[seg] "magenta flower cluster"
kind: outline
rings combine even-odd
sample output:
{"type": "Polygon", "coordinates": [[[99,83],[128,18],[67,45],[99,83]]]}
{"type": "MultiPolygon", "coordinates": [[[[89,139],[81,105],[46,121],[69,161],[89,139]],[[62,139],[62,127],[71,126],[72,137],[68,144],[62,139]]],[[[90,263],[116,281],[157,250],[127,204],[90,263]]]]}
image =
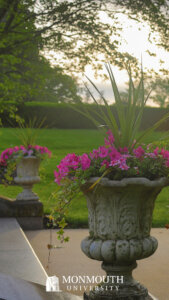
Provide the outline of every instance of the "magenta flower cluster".
{"type": "MultiPolygon", "coordinates": [[[[146,158],[155,159],[162,158],[165,166],[169,168],[169,151],[162,149],[160,151],[158,147],[151,151],[149,146],[147,146],[146,152],[141,145],[129,152],[127,147],[116,149],[114,145],[114,139],[113,135],[110,130],[107,132],[107,136],[104,146],[100,146],[98,149],[94,149],[91,153],[87,154],[85,152],[83,155],[69,154],[61,160],[60,164],[57,167],[57,172],[55,169],[54,174],[55,178],[55,182],[60,185],[62,181],[66,178],[73,179],[77,178],[79,173],[88,170],[92,170],[92,168],[100,170],[102,167],[104,170],[109,168],[124,171],[128,171],[131,167],[130,161],[140,162],[146,158]]],[[[133,168],[139,173],[137,163],[133,168]]]]}
{"type": "Polygon", "coordinates": [[[47,147],[45,147],[37,145],[30,145],[26,148],[22,145],[20,146],[16,146],[12,148],[8,148],[1,153],[0,158],[0,164],[5,166],[8,164],[9,160],[13,159],[17,154],[20,156],[26,157],[33,156],[38,156],[43,157],[44,155],[48,155],[46,156],[51,157],[51,153],[47,147]]]}

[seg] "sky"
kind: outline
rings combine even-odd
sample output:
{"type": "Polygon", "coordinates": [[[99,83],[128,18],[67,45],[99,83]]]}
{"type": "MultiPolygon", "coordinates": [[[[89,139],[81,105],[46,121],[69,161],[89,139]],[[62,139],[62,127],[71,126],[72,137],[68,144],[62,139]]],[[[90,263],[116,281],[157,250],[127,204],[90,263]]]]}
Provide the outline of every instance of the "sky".
{"type": "MultiPolygon", "coordinates": [[[[124,40],[119,49],[122,52],[127,52],[131,54],[137,58],[141,65],[141,58],[142,56],[143,68],[146,69],[154,69],[157,73],[161,67],[162,68],[169,69],[169,53],[163,49],[158,47],[154,44],[150,43],[148,40],[148,36],[150,31],[149,26],[145,24],[140,26],[136,21],[128,19],[128,17],[121,14],[119,17],[119,21],[123,24],[123,28],[122,33],[124,40]],[[156,53],[156,57],[154,56],[150,56],[147,52],[147,50],[152,53],[156,53]],[[160,60],[164,61],[160,64],[160,60]]],[[[101,78],[96,79],[94,76],[94,72],[90,65],[86,65],[85,74],[96,84],[99,89],[104,92],[105,98],[109,100],[109,103],[112,103],[114,98],[112,92],[111,86],[108,80],[104,82],[101,78]]],[[[125,90],[127,86],[126,85],[128,78],[127,72],[124,70],[119,70],[116,66],[112,66],[112,68],[119,90],[125,90]]],[[[158,106],[150,100],[146,103],[151,106],[158,106]]],[[[105,16],[104,13],[101,17],[102,21],[104,20],[105,16]]],[[[96,94],[92,88],[92,93],[93,91],[96,97],[96,94]]]]}

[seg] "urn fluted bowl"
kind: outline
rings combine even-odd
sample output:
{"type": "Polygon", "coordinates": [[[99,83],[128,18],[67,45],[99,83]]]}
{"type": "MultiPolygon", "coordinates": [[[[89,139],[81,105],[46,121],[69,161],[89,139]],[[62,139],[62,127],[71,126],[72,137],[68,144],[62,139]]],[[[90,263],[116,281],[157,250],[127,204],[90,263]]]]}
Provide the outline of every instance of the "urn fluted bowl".
{"type": "Polygon", "coordinates": [[[136,260],[145,258],[153,254],[157,248],[158,243],[155,238],[150,236],[150,232],[152,223],[152,217],[155,200],[163,187],[169,185],[169,181],[166,177],[155,180],[151,180],[144,178],[126,178],[119,181],[113,181],[106,178],[101,179],[94,189],[88,189],[99,178],[92,178],[81,188],[86,197],[89,214],[89,236],[82,241],[81,246],[82,250],[89,258],[102,261],[102,268],[106,271],[107,275],[116,276],[124,276],[124,282],[119,285],[118,291],[111,288],[109,283],[105,290],[107,284],[103,283],[101,291],[91,291],[89,295],[85,294],[84,299],[140,299],[138,300],[148,299],[148,290],[132,278],[132,271],[136,266],[136,260]]]}
{"type": "Polygon", "coordinates": [[[40,176],[39,178],[38,174],[40,163],[40,158],[39,158],[35,156],[31,156],[27,157],[24,157],[19,160],[16,167],[16,171],[17,175],[14,179],[15,182],[19,185],[23,187],[23,191],[17,196],[16,200],[38,200],[39,198],[33,191],[32,193],[32,188],[34,184],[39,182],[40,180],[40,176]]]}

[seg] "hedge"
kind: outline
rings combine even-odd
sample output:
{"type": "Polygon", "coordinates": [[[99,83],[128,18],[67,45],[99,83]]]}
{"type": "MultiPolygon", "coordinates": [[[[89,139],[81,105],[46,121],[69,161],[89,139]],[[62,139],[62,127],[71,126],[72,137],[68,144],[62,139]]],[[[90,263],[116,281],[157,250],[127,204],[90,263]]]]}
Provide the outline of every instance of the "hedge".
{"type": "MultiPolygon", "coordinates": [[[[93,123],[88,119],[81,114],[72,109],[71,107],[66,104],[58,104],[47,102],[49,103],[43,102],[42,103],[36,102],[28,102],[18,107],[18,114],[27,122],[31,119],[35,117],[39,120],[45,119],[44,125],[48,128],[69,129],[94,129],[95,127],[93,123]]],[[[146,107],[145,109],[141,126],[141,129],[145,129],[147,128],[159,120],[165,113],[169,112],[169,109],[165,109],[153,107],[146,107]]],[[[14,127],[18,124],[14,121],[11,122],[5,112],[1,116],[4,127],[14,127]]],[[[169,130],[169,119],[158,129],[163,130],[169,130]]],[[[97,111],[96,105],[92,104],[85,104],[91,112],[93,111],[97,111]]],[[[116,110],[115,106],[112,106],[111,109],[116,119],[117,117],[116,110]]]]}

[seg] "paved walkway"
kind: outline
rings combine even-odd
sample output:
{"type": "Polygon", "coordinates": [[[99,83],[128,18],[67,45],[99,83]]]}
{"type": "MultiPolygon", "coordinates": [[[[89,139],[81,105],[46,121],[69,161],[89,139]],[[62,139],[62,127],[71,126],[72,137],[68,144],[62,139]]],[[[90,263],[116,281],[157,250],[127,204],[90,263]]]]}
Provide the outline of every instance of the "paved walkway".
{"type": "MultiPolygon", "coordinates": [[[[36,253],[49,276],[55,275],[60,278],[60,288],[64,291],[68,291],[66,285],[62,284],[63,276],[82,276],[86,275],[90,276],[105,275],[104,271],[100,267],[101,263],[97,261],[87,258],[82,252],[80,248],[81,240],[88,235],[88,230],[84,229],[73,230],[66,230],[66,234],[70,236],[70,240],[67,244],[63,244],[63,248],[52,249],[51,252],[49,268],[47,268],[48,254],[47,244],[50,244],[50,230],[26,231],[25,233],[36,253]]],[[[147,287],[150,293],[157,297],[160,300],[169,300],[169,230],[162,228],[164,229],[152,229],[151,235],[157,238],[159,242],[159,246],[155,254],[148,258],[138,262],[138,267],[134,272],[134,277],[147,287]]],[[[56,231],[52,229],[52,234],[53,244],[57,244],[56,239],[56,231]]],[[[85,290],[80,291],[80,286],[77,291],[69,290],[71,293],[82,295],[85,290]]]]}

